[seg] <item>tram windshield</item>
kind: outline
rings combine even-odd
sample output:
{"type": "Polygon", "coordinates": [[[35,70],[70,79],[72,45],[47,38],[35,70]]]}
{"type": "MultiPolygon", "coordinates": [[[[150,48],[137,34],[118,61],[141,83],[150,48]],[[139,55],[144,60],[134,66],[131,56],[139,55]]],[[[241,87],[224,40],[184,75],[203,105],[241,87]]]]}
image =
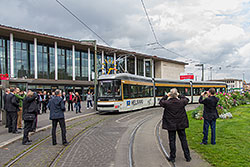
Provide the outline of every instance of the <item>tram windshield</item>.
{"type": "Polygon", "coordinates": [[[98,97],[113,98],[117,98],[121,97],[121,81],[119,80],[102,80],[104,81],[99,81],[98,88],[98,97]]]}

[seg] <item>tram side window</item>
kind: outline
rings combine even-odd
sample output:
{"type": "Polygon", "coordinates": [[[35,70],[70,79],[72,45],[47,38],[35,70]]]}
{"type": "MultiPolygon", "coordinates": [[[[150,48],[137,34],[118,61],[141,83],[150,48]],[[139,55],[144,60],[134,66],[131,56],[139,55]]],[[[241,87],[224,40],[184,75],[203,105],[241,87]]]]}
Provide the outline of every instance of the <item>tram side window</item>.
{"type": "Polygon", "coordinates": [[[121,95],[121,81],[120,80],[116,81],[115,79],[114,84],[114,89],[115,97],[120,97],[121,95]]]}
{"type": "Polygon", "coordinates": [[[144,97],[153,97],[153,87],[151,86],[144,86],[145,88],[145,93],[144,97]]]}
{"type": "Polygon", "coordinates": [[[200,88],[193,88],[193,95],[200,95],[200,88]]]}
{"type": "Polygon", "coordinates": [[[138,92],[137,96],[138,98],[142,98],[143,96],[143,86],[139,85],[138,88],[138,92]]]}
{"type": "MultiPolygon", "coordinates": [[[[169,93],[171,89],[170,87],[157,87],[156,95],[157,97],[161,97],[165,95],[167,95],[168,91],[169,93]]],[[[153,92],[153,89],[152,90],[153,92]]]]}
{"type": "Polygon", "coordinates": [[[136,98],[138,95],[138,91],[137,93],[138,86],[136,85],[130,85],[131,94],[130,95],[131,98],[136,98]]]}
{"type": "Polygon", "coordinates": [[[185,89],[187,88],[177,88],[178,91],[180,95],[187,95],[185,93],[185,89]]]}
{"type": "Polygon", "coordinates": [[[123,87],[124,95],[125,100],[126,99],[130,98],[130,85],[124,84],[123,87]]]}

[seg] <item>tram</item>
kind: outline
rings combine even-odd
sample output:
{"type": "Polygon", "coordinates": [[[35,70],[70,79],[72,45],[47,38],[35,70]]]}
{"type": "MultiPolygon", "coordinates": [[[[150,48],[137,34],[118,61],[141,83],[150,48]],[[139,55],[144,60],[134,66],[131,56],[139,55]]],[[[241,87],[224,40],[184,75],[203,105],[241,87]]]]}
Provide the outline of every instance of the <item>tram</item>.
{"type": "Polygon", "coordinates": [[[198,103],[199,96],[202,92],[207,90],[212,87],[216,89],[217,92],[225,92],[227,87],[226,83],[220,82],[208,82],[182,81],[178,81],[162,79],[154,78],[156,79],[140,76],[134,75],[126,73],[121,74],[103,75],[99,77],[98,81],[97,102],[97,110],[100,112],[122,112],[136,110],[155,106],[159,106],[159,102],[161,98],[165,95],[173,88],[177,88],[179,93],[184,95],[190,99],[190,103],[198,103]]]}

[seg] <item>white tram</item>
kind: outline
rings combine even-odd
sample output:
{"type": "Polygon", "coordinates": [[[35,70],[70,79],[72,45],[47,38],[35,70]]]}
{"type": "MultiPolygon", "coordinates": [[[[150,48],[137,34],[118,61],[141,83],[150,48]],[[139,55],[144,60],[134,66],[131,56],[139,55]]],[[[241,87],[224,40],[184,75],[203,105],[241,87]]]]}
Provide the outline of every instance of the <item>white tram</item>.
{"type": "Polygon", "coordinates": [[[199,82],[179,81],[160,79],[155,78],[155,79],[124,73],[121,74],[105,75],[100,76],[98,80],[97,101],[97,110],[100,112],[120,112],[136,110],[160,105],[159,104],[159,100],[168,92],[173,88],[177,88],[180,94],[184,95],[190,99],[190,103],[197,103],[200,95],[203,91],[207,90],[212,87],[216,88],[217,92],[225,92],[227,87],[225,83],[219,82],[199,82]]]}

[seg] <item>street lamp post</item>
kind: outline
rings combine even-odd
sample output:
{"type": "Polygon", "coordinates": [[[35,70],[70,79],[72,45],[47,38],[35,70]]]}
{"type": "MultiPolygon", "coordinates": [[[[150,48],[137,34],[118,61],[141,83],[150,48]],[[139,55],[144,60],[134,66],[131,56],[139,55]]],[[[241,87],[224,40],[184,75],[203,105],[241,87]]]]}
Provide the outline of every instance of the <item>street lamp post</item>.
{"type": "Polygon", "coordinates": [[[97,41],[95,40],[81,40],[81,42],[92,43],[90,44],[94,45],[94,61],[95,59],[94,64],[95,73],[94,82],[94,102],[95,110],[97,110],[97,41]]]}
{"type": "Polygon", "coordinates": [[[202,76],[201,81],[204,81],[204,64],[197,64],[194,66],[201,66],[202,68],[202,76]]]}

